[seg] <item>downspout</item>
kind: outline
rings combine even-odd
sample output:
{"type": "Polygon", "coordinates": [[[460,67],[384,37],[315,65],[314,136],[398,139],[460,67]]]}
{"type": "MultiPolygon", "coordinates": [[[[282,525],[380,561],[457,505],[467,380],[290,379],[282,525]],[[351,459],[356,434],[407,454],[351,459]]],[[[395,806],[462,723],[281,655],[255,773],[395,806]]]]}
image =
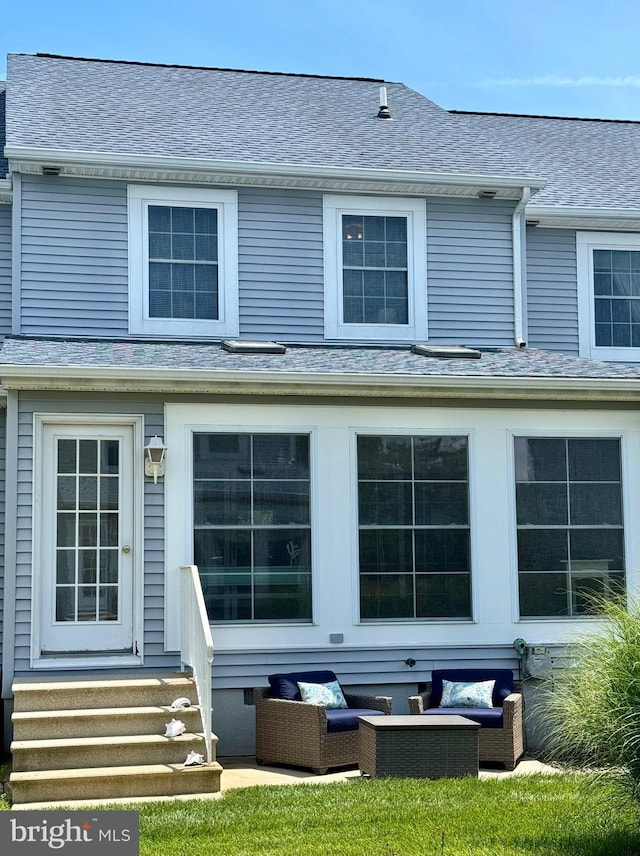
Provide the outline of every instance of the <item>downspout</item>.
{"type": "Polygon", "coordinates": [[[521,348],[525,348],[527,343],[524,333],[524,289],[526,280],[525,269],[525,260],[523,252],[523,237],[525,208],[531,196],[531,187],[525,186],[522,191],[522,195],[512,215],[513,276],[514,292],[514,334],[515,344],[521,348]]]}

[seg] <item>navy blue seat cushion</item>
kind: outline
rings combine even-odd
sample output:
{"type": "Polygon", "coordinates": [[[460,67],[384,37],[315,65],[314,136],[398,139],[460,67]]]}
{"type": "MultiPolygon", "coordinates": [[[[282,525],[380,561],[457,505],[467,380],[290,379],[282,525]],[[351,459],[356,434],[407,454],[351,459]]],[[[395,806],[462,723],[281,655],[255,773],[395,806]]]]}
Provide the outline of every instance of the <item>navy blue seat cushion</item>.
{"type": "MultiPolygon", "coordinates": [[[[495,680],[495,684],[492,698],[493,706],[502,707],[504,700],[513,690],[514,679],[512,670],[508,669],[450,669],[432,670],[432,684],[430,708],[438,707],[442,696],[442,680],[457,682],[477,682],[491,680],[495,680]]],[[[456,709],[459,714],[461,709],[456,709]]]]}
{"type": "Polygon", "coordinates": [[[328,670],[322,671],[310,671],[294,673],[285,673],[270,675],[268,679],[274,698],[300,701],[301,697],[298,685],[298,681],[321,684],[337,680],[335,673],[328,670]]]}
{"type": "Polygon", "coordinates": [[[463,716],[478,723],[485,728],[503,728],[503,711],[502,707],[495,707],[493,708],[429,708],[423,712],[423,715],[458,715],[463,716]]]}
{"type": "Polygon", "coordinates": [[[327,717],[327,732],[334,732],[354,730],[359,727],[358,716],[371,716],[384,715],[383,711],[366,709],[355,709],[328,709],[326,713],[327,717]]]}

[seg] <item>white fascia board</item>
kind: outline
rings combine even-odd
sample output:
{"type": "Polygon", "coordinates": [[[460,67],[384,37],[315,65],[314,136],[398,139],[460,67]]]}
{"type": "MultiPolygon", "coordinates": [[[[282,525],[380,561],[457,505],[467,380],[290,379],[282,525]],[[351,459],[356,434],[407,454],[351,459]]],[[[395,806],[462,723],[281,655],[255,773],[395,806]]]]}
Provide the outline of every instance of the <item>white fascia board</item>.
{"type": "Polygon", "coordinates": [[[223,394],[269,396],[277,395],[312,396],[347,396],[462,398],[490,398],[528,400],[640,401],[640,378],[542,378],[392,375],[347,373],[343,374],[292,372],[189,370],[154,368],[119,368],[116,377],[113,366],[71,367],[56,367],[37,365],[0,365],[3,388],[10,390],[46,390],[154,393],[171,394],[223,394]]]}
{"type": "Polygon", "coordinates": [[[421,193],[427,187],[469,189],[472,193],[484,189],[493,189],[506,198],[519,198],[521,190],[525,185],[536,191],[545,186],[547,180],[533,176],[503,176],[487,174],[430,172],[426,171],[368,168],[306,164],[238,161],[218,159],[159,156],[148,154],[99,152],[79,150],[65,150],[42,147],[7,146],[4,151],[13,171],[39,173],[43,164],[60,167],[63,174],[87,175],[91,174],[114,178],[151,178],[151,173],[156,174],[156,180],[206,180],[210,183],[266,183],[289,186],[315,186],[330,189],[351,189],[353,183],[370,184],[375,187],[381,184],[389,186],[385,192],[408,192],[421,193]]]}
{"type": "Polygon", "coordinates": [[[539,226],[587,229],[604,229],[634,231],[640,230],[640,208],[623,208],[572,206],[546,206],[533,204],[527,205],[526,212],[527,219],[537,220],[539,226]]]}
{"type": "Polygon", "coordinates": [[[12,183],[11,179],[0,179],[0,203],[11,203],[13,194],[12,187],[12,183]]]}

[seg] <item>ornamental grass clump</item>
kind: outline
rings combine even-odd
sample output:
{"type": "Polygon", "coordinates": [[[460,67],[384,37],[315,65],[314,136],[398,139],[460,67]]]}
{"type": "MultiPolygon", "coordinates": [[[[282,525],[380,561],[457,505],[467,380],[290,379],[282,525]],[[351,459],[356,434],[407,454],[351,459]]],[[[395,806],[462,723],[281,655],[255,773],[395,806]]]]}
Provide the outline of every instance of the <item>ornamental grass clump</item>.
{"type": "Polygon", "coordinates": [[[572,647],[572,660],[559,676],[557,671],[544,696],[543,714],[549,726],[549,748],[557,759],[579,767],[597,769],[614,778],[629,791],[636,801],[640,801],[640,606],[637,602],[628,608],[616,602],[601,602],[596,606],[607,622],[578,639],[572,647]]]}

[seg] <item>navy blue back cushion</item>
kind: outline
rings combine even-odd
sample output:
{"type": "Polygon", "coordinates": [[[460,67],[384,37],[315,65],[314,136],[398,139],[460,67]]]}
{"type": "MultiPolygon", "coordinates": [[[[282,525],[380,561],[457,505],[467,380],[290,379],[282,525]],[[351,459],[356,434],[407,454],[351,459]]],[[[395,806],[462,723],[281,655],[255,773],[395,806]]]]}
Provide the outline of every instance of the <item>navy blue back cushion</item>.
{"type": "Polygon", "coordinates": [[[502,707],[504,700],[513,690],[514,679],[512,670],[506,669],[483,669],[470,668],[466,669],[450,669],[432,670],[432,690],[430,707],[438,707],[442,696],[442,679],[455,682],[477,682],[491,680],[495,680],[492,702],[494,706],[502,707]]]}
{"type": "Polygon", "coordinates": [[[268,677],[274,698],[300,701],[301,697],[297,681],[313,683],[326,683],[337,680],[335,673],[331,671],[326,670],[324,671],[311,671],[295,673],[275,674],[268,677]]]}

